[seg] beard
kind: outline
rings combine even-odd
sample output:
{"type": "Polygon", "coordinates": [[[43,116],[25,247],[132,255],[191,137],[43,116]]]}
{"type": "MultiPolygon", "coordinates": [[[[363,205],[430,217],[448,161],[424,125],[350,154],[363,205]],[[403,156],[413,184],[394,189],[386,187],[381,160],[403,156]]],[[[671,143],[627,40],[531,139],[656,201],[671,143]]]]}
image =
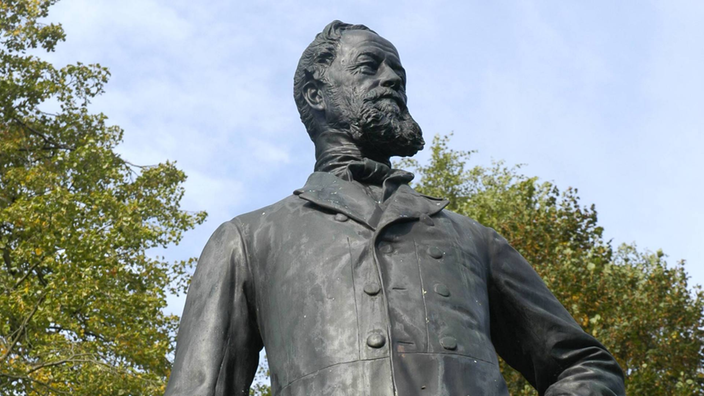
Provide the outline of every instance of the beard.
{"type": "Polygon", "coordinates": [[[373,90],[361,97],[354,92],[347,95],[342,95],[336,92],[331,92],[334,104],[340,115],[338,119],[338,125],[348,129],[353,140],[360,148],[364,154],[377,159],[387,159],[393,156],[412,156],[424,147],[424,142],[421,129],[417,122],[412,118],[406,106],[405,96],[390,88],[381,87],[373,90]],[[343,97],[350,99],[345,101],[343,97]]]}

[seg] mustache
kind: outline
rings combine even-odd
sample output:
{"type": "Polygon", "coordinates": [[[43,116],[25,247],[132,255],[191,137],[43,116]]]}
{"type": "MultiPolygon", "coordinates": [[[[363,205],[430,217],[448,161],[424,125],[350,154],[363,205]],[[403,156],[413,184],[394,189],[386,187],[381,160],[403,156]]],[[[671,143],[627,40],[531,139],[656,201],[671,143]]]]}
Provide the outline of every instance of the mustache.
{"type": "Polygon", "coordinates": [[[398,103],[402,108],[404,110],[406,110],[406,100],[405,96],[394,90],[390,88],[383,87],[379,87],[372,90],[365,94],[362,98],[363,102],[374,102],[380,99],[385,99],[383,98],[391,99],[398,103]]]}

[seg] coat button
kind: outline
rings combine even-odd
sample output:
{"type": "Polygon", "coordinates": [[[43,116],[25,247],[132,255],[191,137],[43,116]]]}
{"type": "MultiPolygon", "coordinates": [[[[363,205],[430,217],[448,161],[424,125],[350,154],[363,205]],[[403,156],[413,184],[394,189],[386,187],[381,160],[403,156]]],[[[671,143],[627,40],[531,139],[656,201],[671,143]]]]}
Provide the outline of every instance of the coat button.
{"type": "Polygon", "coordinates": [[[394,250],[392,245],[388,243],[383,242],[379,244],[379,251],[385,254],[389,254],[390,253],[394,250]]]}
{"type": "Polygon", "coordinates": [[[364,289],[363,289],[365,293],[371,296],[373,296],[379,293],[380,292],[380,288],[379,284],[375,283],[367,283],[364,287],[364,289]]]}
{"type": "Polygon", "coordinates": [[[335,220],[339,222],[344,222],[348,220],[350,218],[344,214],[340,213],[338,213],[334,216],[334,220],[335,220]]]}
{"type": "Polygon", "coordinates": [[[428,248],[428,253],[432,258],[439,259],[443,257],[444,253],[442,250],[435,246],[428,248]]]}
{"type": "Polygon", "coordinates": [[[431,217],[426,214],[422,214],[419,218],[420,221],[424,224],[430,227],[434,226],[435,223],[434,222],[431,217]]]}
{"type": "Polygon", "coordinates": [[[448,287],[446,285],[442,284],[435,284],[434,289],[435,292],[440,295],[444,297],[449,297],[450,295],[450,291],[448,287]]]}
{"type": "Polygon", "coordinates": [[[380,348],[385,345],[386,340],[384,336],[384,335],[376,333],[368,336],[367,340],[367,344],[369,347],[376,348],[380,348]]]}
{"type": "Polygon", "coordinates": [[[457,341],[454,337],[446,336],[447,337],[443,337],[440,339],[440,343],[444,349],[451,350],[456,350],[457,348],[457,341]]]}

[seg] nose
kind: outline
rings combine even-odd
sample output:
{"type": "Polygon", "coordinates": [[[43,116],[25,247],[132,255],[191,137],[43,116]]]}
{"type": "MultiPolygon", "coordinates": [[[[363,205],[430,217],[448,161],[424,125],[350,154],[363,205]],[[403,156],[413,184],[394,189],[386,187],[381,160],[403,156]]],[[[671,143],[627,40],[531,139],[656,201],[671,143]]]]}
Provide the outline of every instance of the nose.
{"type": "Polygon", "coordinates": [[[381,74],[381,79],[380,84],[381,86],[391,88],[397,90],[401,87],[402,83],[402,79],[396,71],[391,67],[385,64],[381,74]]]}

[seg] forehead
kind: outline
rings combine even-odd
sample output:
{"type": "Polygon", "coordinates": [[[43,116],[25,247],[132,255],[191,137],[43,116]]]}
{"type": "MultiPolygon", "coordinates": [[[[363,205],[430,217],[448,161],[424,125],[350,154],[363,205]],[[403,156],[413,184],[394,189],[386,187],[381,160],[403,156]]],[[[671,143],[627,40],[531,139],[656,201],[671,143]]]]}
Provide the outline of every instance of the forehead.
{"type": "Polygon", "coordinates": [[[350,60],[359,55],[365,53],[373,54],[383,58],[386,57],[391,57],[400,63],[398,52],[392,43],[376,34],[368,31],[360,30],[350,30],[343,33],[339,43],[338,54],[337,58],[344,62],[350,60]]]}

